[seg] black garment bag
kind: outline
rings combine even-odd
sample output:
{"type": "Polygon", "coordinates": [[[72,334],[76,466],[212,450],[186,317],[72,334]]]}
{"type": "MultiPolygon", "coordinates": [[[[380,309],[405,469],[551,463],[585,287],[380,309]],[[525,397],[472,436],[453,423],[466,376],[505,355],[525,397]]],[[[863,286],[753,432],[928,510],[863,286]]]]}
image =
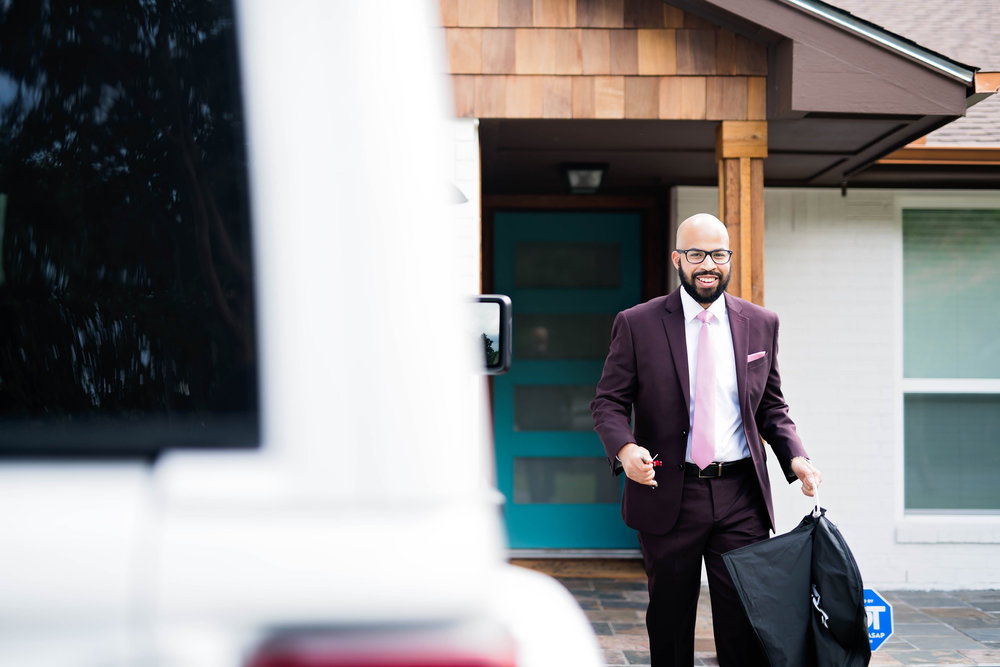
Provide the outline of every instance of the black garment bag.
{"type": "Polygon", "coordinates": [[[871,657],[861,576],[854,557],[837,527],[825,517],[826,510],[819,507],[817,499],[816,507],[791,532],[725,553],[723,558],[747,615],[763,646],[771,667],[867,667],[871,657]]]}

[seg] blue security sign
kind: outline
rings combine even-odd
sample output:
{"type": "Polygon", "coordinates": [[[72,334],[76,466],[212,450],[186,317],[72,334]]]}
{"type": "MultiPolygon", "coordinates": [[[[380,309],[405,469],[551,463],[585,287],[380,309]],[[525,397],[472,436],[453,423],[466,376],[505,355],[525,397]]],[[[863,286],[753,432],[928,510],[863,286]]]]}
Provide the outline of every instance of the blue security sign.
{"type": "Polygon", "coordinates": [[[864,589],[863,594],[867,619],[868,633],[871,650],[875,652],[889,637],[893,631],[892,607],[880,594],[872,589],[864,589]]]}

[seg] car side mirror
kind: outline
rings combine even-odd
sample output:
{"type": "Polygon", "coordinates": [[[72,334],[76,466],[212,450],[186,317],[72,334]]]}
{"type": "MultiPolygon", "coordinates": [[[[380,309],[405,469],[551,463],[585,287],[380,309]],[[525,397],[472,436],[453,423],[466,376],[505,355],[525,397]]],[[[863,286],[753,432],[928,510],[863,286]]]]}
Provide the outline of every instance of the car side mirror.
{"type": "Polygon", "coordinates": [[[510,298],[505,295],[487,294],[478,296],[474,305],[474,322],[484,356],[483,373],[493,375],[506,373],[511,366],[512,348],[511,342],[512,332],[512,306],[510,298]]]}

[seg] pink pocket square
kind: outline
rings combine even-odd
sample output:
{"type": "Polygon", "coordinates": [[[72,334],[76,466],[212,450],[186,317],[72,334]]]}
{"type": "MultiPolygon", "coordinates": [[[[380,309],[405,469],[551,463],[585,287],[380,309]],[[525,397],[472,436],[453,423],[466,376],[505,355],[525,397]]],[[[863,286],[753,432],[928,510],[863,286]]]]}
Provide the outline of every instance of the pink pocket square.
{"type": "Polygon", "coordinates": [[[747,362],[749,363],[766,356],[766,351],[760,351],[747,356],[747,362]]]}

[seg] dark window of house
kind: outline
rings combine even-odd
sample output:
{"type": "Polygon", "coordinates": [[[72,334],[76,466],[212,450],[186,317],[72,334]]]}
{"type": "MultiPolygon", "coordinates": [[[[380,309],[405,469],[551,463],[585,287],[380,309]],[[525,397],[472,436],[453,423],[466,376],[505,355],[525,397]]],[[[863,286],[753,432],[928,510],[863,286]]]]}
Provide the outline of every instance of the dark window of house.
{"type": "Polygon", "coordinates": [[[98,3],[88,1],[2,0],[0,4],[0,454],[150,455],[167,447],[229,447],[258,443],[257,373],[246,159],[233,12],[231,1],[98,3]]]}

